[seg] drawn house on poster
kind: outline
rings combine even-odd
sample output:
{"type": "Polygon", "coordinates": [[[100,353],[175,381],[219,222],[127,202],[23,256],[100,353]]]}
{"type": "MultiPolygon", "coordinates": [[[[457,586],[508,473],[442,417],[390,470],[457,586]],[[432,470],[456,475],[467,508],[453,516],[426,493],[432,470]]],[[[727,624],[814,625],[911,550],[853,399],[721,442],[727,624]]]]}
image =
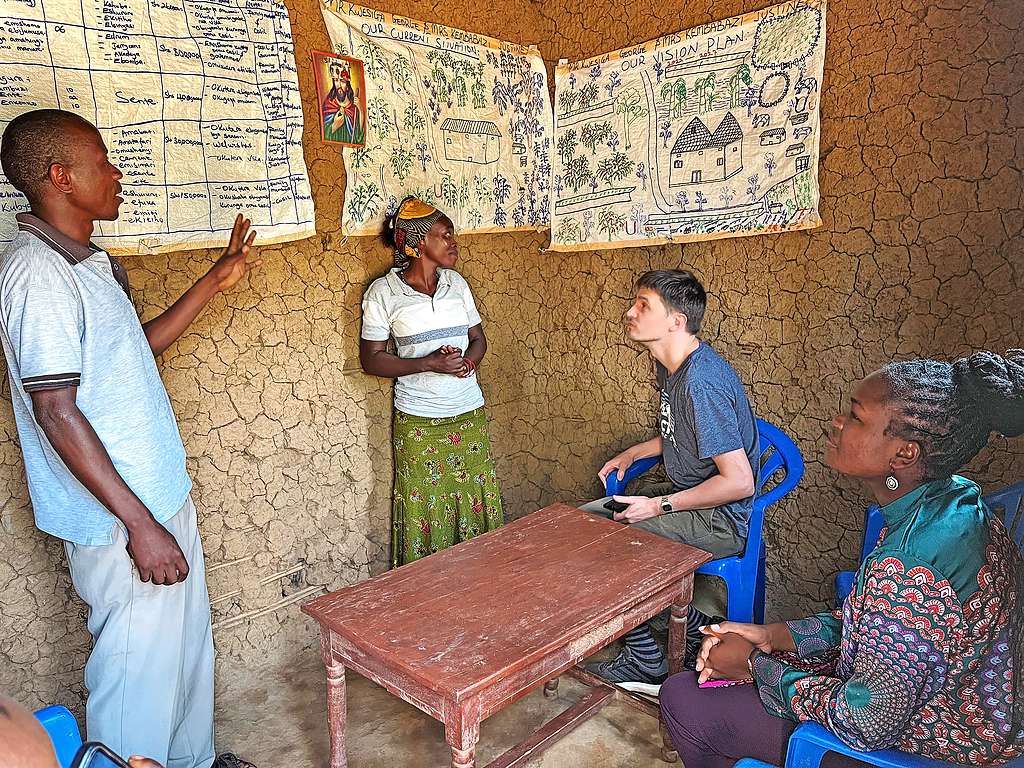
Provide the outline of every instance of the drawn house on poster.
{"type": "Polygon", "coordinates": [[[743,167],[742,148],[743,133],[736,119],[729,112],[712,134],[700,118],[695,118],[683,129],[671,151],[671,164],[669,178],[669,187],[725,180],[741,171],[743,167]]]}
{"type": "Polygon", "coordinates": [[[489,121],[448,118],[443,121],[441,128],[446,159],[450,161],[488,164],[497,162],[500,156],[501,134],[495,123],[489,121]]]}

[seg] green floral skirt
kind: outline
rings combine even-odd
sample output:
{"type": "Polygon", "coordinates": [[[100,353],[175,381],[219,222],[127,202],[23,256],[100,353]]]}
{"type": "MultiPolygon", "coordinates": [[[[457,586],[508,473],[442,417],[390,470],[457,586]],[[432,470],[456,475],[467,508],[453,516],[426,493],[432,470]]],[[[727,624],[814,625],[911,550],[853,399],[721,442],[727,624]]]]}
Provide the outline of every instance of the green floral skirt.
{"type": "Polygon", "coordinates": [[[490,449],[485,412],[482,407],[454,417],[434,418],[414,416],[395,410],[393,434],[395,461],[395,481],[392,518],[392,567],[408,563],[503,525],[503,514],[500,493],[490,449]]]}

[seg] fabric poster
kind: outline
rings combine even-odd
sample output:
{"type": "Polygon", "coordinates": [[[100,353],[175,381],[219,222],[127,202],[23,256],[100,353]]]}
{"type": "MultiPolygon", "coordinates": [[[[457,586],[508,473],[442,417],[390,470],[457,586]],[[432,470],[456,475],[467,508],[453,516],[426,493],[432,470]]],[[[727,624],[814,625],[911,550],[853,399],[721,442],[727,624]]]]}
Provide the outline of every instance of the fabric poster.
{"type": "MultiPolygon", "coordinates": [[[[0,132],[17,116],[35,108],[58,108],[79,114],[99,128],[111,161],[123,172],[123,200],[117,221],[97,221],[93,242],[117,254],[141,254],[224,246],[239,211],[252,220],[260,245],[304,238],[315,234],[313,202],[302,149],[303,119],[288,12],[281,0],[178,0],[171,2],[112,0],[84,3],[79,0],[0,1],[0,132]]],[[[0,249],[18,233],[14,215],[29,208],[26,198],[0,173],[0,249]]]]}
{"type": "Polygon", "coordinates": [[[825,0],[786,3],[663,37],[642,45],[556,68],[555,156],[552,189],[552,249],[566,251],[712,239],[814,228],[822,223],[818,211],[819,91],[825,59],[825,0]]]}
{"type": "Polygon", "coordinates": [[[462,232],[545,229],[549,224],[552,132],[552,112],[544,63],[535,47],[526,47],[432,23],[417,21],[334,0],[324,0],[322,12],[335,53],[363,60],[367,92],[366,145],[359,149],[345,149],[346,195],[342,216],[343,233],[353,235],[378,235],[386,219],[405,195],[414,195],[442,209],[462,232]]]}

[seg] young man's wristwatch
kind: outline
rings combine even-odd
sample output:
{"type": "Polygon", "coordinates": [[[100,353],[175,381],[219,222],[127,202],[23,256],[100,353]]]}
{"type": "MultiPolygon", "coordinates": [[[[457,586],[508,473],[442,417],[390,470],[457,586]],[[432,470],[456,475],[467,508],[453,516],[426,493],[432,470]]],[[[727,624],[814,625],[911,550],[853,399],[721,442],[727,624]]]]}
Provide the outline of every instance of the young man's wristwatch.
{"type": "Polygon", "coordinates": [[[668,496],[662,496],[659,502],[660,508],[662,513],[669,513],[673,512],[673,508],[668,496]]]}

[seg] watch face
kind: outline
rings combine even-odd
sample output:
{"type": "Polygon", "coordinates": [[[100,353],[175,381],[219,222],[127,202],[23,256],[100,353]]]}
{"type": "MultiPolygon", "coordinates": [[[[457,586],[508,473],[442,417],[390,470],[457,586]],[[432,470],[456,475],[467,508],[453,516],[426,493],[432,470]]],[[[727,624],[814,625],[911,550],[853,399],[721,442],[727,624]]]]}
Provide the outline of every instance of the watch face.
{"type": "Polygon", "coordinates": [[[663,512],[672,512],[672,507],[671,502],[666,498],[662,498],[660,504],[661,508],[663,512]]]}

